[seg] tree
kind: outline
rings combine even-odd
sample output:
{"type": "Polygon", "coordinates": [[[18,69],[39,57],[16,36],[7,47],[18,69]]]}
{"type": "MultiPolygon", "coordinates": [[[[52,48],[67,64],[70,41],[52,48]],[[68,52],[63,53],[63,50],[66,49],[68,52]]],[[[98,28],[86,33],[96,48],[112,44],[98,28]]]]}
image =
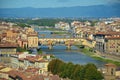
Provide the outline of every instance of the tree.
{"type": "Polygon", "coordinates": [[[86,65],[80,65],[78,64],[74,65],[73,63],[69,62],[70,63],[65,63],[62,61],[58,59],[55,59],[51,61],[50,62],[48,66],[48,71],[53,72],[51,73],[56,74],[63,78],[68,78],[74,80],[102,80],[103,78],[102,74],[98,71],[97,72],[97,67],[93,64],[90,63],[86,65]]]}
{"type": "Polygon", "coordinates": [[[60,67],[61,69],[60,65],[61,66],[64,64],[61,60],[57,59],[55,59],[51,61],[48,66],[48,71],[53,72],[51,73],[56,74],[60,73],[60,67]]]}
{"type": "Polygon", "coordinates": [[[84,66],[81,66],[77,64],[76,66],[75,64],[75,66],[72,78],[74,80],[83,80],[83,79],[84,74],[83,76],[84,72],[82,71],[84,66]]]}
{"type": "Polygon", "coordinates": [[[42,50],[38,50],[38,54],[42,54],[42,50]]]}
{"type": "Polygon", "coordinates": [[[74,66],[73,63],[69,62],[70,63],[67,63],[66,73],[66,77],[72,78],[70,77],[72,77],[73,69],[74,66]]]}
{"type": "Polygon", "coordinates": [[[17,48],[17,52],[22,52],[26,51],[24,48],[18,47],[17,48]]]}
{"type": "Polygon", "coordinates": [[[103,78],[103,77],[99,71],[97,71],[97,67],[93,64],[90,64],[90,63],[86,65],[84,69],[85,71],[84,76],[85,74],[84,79],[87,80],[102,80],[103,78]]]}

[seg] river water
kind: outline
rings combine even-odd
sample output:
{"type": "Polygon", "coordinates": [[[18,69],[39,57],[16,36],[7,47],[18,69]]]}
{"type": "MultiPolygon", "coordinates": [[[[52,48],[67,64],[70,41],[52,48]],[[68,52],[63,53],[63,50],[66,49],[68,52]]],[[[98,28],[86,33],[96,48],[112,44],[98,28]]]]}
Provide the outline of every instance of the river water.
{"type": "MultiPolygon", "coordinates": [[[[41,45],[43,46],[40,46],[43,52],[47,54],[53,54],[58,58],[66,62],[73,62],[75,64],[82,64],[83,65],[89,63],[93,63],[98,67],[103,67],[105,63],[106,62],[104,62],[97,60],[94,59],[84,54],[82,54],[78,48],[74,46],[72,46],[71,50],[66,50],[66,46],[64,45],[54,45],[52,50],[49,50],[47,46],[43,45],[45,46],[41,45]]],[[[51,32],[47,31],[48,32],[44,32],[40,31],[39,33],[40,35],[39,36],[39,38],[43,38],[43,37],[40,36],[42,34],[45,34],[44,38],[48,38],[52,38],[49,36],[51,36],[51,32]]],[[[57,38],[61,38],[61,36],[57,36],[57,38]]]]}

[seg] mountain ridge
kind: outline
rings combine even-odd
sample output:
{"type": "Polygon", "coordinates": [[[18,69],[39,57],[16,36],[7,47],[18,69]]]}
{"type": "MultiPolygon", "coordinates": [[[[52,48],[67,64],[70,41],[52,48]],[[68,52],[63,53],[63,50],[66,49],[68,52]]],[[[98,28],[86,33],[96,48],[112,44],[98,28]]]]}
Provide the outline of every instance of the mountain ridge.
{"type": "Polygon", "coordinates": [[[0,17],[15,18],[26,18],[41,17],[120,17],[120,8],[119,10],[120,5],[118,4],[114,5],[100,5],[86,6],[82,6],[66,7],[50,8],[35,8],[31,7],[15,8],[0,8],[0,17]]]}

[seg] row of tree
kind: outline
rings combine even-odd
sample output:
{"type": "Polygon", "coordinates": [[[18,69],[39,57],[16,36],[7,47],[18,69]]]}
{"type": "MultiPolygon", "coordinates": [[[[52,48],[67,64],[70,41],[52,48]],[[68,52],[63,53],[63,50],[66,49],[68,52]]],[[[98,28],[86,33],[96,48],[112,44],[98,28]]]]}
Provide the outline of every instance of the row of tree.
{"type": "Polygon", "coordinates": [[[72,80],[102,80],[103,78],[102,74],[98,71],[96,66],[95,65],[90,63],[85,65],[74,64],[70,62],[68,63],[66,63],[58,59],[55,59],[51,61],[48,66],[48,71],[54,73],[52,74],[56,74],[63,78],[68,78],[72,80]]]}
{"type": "Polygon", "coordinates": [[[21,26],[21,27],[25,27],[26,26],[26,27],[30,27],[29,25],[35,24],[34,25],[39,25],[39,26],[51,26],[51,27],[54,27],[55,26],[55,23],[58,23],[59,21],[63,21],[63,22],[69,22],[69,23],[72,22],[73,20],[70,19],[58,19],[57,17],[55,20],[54,18],[43,18],[43,19],[36,19],[36,20],[32,20],[32,19],[9,19],[9,18],[8,19],[0,19],[0,21],[13,22],[13,23],[17,23],[17,25],[21,26]],[[28,24],[28,25],[27,25],[28,24]]]}
{"type": "Polygon", "coordinates": [[[61,21],[70,23],[74,21],[74,20],[83,22],[88,21],[92,22],[91,23],[91,26],[94,26],[97,21],[87,20],[83,20],[78,18],[78,19],[62,18],[43,18],[34,20],[30,19],[9,19],[11,18],[5,19],[1,19],[0,17],[0,21],[4,21],[9,22],[18,23],[16,24],[22,27],[31,27],[28,25],[33,25],[31,24],[42,26],[49,26],[54,27],[55,23],[59,23],[57,22],[61,21]]]}

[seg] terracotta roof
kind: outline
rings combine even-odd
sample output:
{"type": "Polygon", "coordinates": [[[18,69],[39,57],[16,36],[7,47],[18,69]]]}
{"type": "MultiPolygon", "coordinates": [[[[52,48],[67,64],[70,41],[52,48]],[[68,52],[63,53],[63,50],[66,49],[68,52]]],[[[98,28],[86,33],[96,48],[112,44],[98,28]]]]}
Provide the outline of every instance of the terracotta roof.
{"type": "Polygon", "coordinates": [[[0,66],[0,70],[5,68],[5,66],[0,66]]]}
{"type": "Polygon", "coordinates": [[[107,66],[116,67],[116,65],[111,63],[106,64],[104,65],[107,66]]]}
{"type": "Polygon", "coordinates": [[[1,80],[7,80],[9,79],[1,78],[0,79],[1,80]]]}
{"type": "Polygon", "coordinates": [[[24,59],[30,61],[31,62],[35,62],[35,57],[33,56],[28,56],[24,59]]]}
{"type": "Polygon", "coordinates": [[[17,52],[16,55],[23,54],[25,53],[22,52],[17,52]]]}
{"type": "Polygon", "coordinates": [[[53,75],[52,77],[51,75],[51,80],[61,80],[59,76],[57,75],[53,75]]]}
{"type": "Polygon", "coordinates": [[[96,35],[100,35],[98,34],[104,35],[108,35],[108,33],[104,32],[97,32],[96,35]]]}
{"type": "Polygon", "coordinates": [[[30,72],[35,73],[39,71],[39,68],[30,68],[30,67],[26,69],[25,72],[30,72]]]}
{"type": "Polygon", "coordinates": [[[94,41],[92,39],[88,38],[85,40],[92,41],[94,41]]]}
{"type": "Polygon", "coordinates": [[[28,79],[31,80],[44,80],[44,79],[43,75],[35,75],[33,76],[32,76],[28,79]]]}
{"type": "Polygon", "coordinates": [[[24,61],[24,58],[19,58],[18,60],[20,61],[24,61]]]}
{"type": "Polygon", "coordinates": [[[5,65],[4,63],[0,62],[0,65],[1,67],[5,65]]]}
{"type": "Polygon", "coordinates": [[[120,32],[97,32],[96,34],[108,35],[120,35],[120,32]]]}
{"type": "Polygon", "coordinates": [[[12,78],[16,78],[17,75],[19,77],[22,78],[22,80],[28,80],[26,76],[25,76],[23,72],[20,72],[13,70],[9,72],[9,76],[14,77],[12,78]]]}
{"type": "Polygon", "coordinates": [[[12,47],[17,47],[17,44],[8,42],[1,42],[0,45],[1,48],[9,47],[14,48],[12,47]]]}
{"type": "Polygon", "coordinates": [[[38,36],[38,34],[36,33],[30,33],[26,36],[30,37],[28,36],[38,36]]]}
{"type": "Polygon", "coordinates": [[[21,39],[17,39],[20,41],[27,42],[29,40],[21,39]]]}
{"type": "Polygon", "coordinates": [[[41,60],[36,60],[36,62],[49,62],[43,59],[41,60]]]}
{"type": "MultiPolygon", "coordinates": [[[[26,58],[20,58],[17,60],[22,61],[26,60],[31,62],[33,62],[31,63],[38,62],[48,62],[48,61],[43,59],[43,55],[38,55],[36,56],[26,56],[26,58]]],[[[21,54],[23,53],[18,53],[21,54]]],[[[47,56],[47,55],[46,54],[46,56],[47,56]]]]}
{"type": "Polygon", "coordinates": [[[119,37],[109,36],[111,37],[106,37],[106,39],[120,39],[120,35],[119,37]]]}

